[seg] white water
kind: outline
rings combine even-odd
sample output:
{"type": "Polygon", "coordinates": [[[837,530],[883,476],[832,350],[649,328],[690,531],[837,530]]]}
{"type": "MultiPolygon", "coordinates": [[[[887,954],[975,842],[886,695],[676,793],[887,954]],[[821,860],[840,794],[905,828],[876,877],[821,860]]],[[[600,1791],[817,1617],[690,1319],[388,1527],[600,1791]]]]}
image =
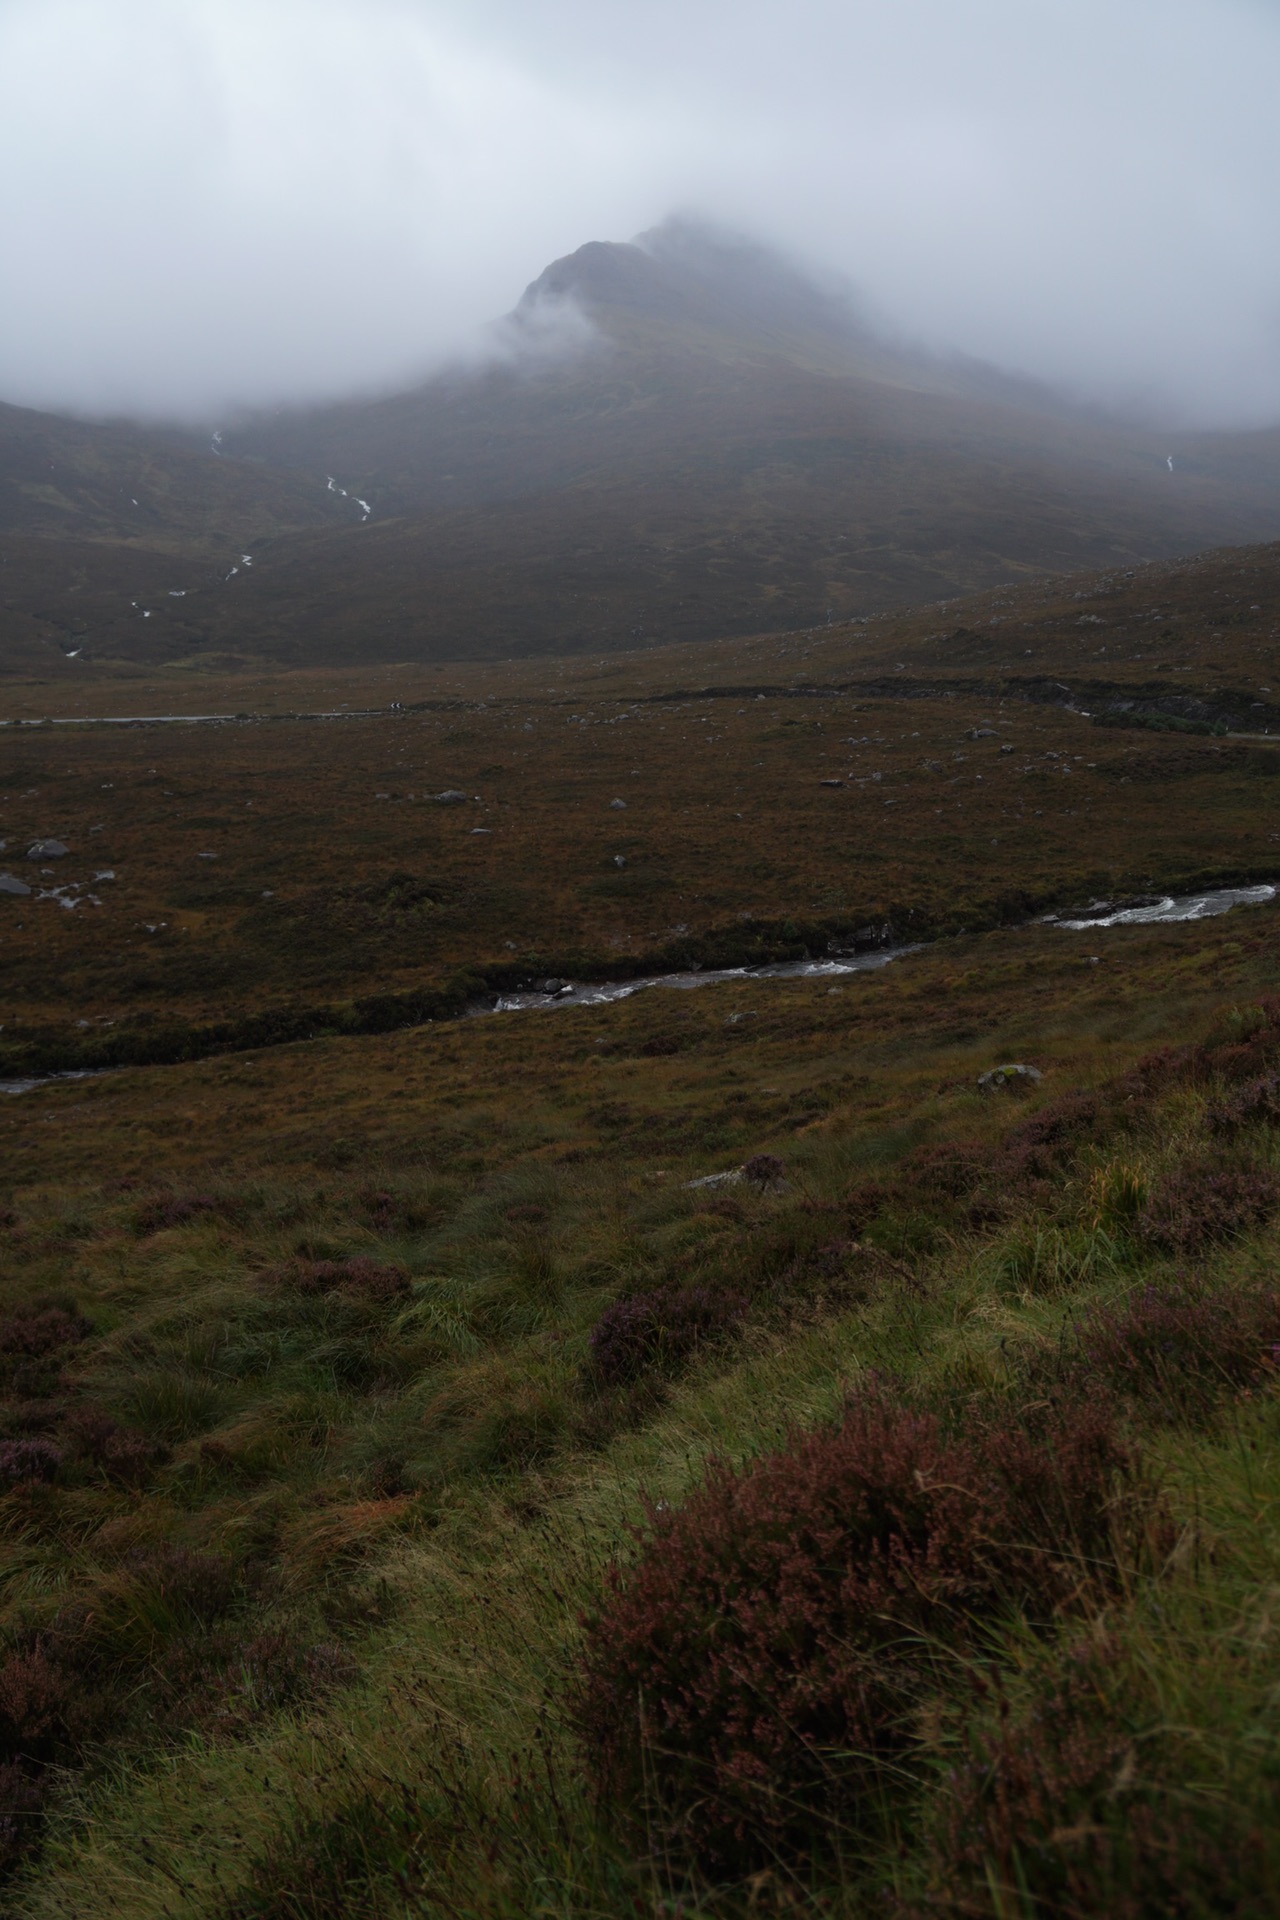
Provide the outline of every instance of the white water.
{"type": "Polygon", "coordinates": [[[1099,902],[1079,918],[1061,918],[1055,915],[1046,916],[1046,923],[1075,931],[1112,926],[1192,921],[1221,914],[1238,905],[1261,904],[1275,898],[1276,886],[1265,884],[1246,888],[1224,888],[1181,897],[1169,896],[1125,908],[1112,909],[1109,902],[1099,902]]]}
{"type": "MultiPolygon", "coordinates": [[[[470,1008],[472,1017],[571,1006],[585,1007],[606,1005],[654,988],[688,990],[718,983],[790,978],[836,978],[884,967],[896,959],[923,949],[920,943],[821,960],[781,963],[753,968],[693,970],[610,983],[564,983],[556,992],[522,991],[500,996],[493,1005],[470,1008]]],[[[1168,896],[1136,906],[1108,911],[1109,903],[1099,902],[1089,918],[1059,918],[1047,915],[1041,923],[1072,931],[1091,931],[1115,925],[1175,923],[1217,916],[1239,906],[1261,904],[1276,898],[1277,886],[1267,884],[1252,887],[1215,889],[1187,896],[1168,896]]],[[[0,1080],[0,1094],[20,1094],[55,1082],[88,1078],[110,1069],[72,1071],[22,1079],[0,1080]]]]}
{"type": "Polygon", "coordinates": [[[694,970],[612,983],[579,984],[569,983],[557,992],[524,991],[500,996],[494,1006],[473,1008],[475,1014],[511,1012],[563,1006],[594,1006],[612,1003],[652,988],[690,989],[723,982],[778,978],[841,976],[880,968],[902,955],[919,949],[911,945],[826,960],[785,963],[749,968],[694,970]]]}

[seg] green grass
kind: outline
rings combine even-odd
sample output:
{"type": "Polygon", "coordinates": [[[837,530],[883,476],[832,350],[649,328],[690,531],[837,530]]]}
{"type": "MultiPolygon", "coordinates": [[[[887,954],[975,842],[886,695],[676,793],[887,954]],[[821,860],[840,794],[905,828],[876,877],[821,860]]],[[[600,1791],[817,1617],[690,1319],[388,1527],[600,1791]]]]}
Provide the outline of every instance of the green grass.
{"type": "MultiPolygon", "coordinates": [[[[1106,1090],[1162,1040],[1249,1041],[1275,979],[1270,912],[1217,925],[1113,931],[1104,968],[1085,970],[1062,935],[1042,930],[923,956],[831,997],[822,983],[751,983],[680,998],[681,1049],[646,1051],[677,1013],[659,993],[600,1010],[286,1049],[259,1059],[142,1072],[31,1095],[14,1132],[4,1312],[57,1295],[89,1315],[91,1338],[10,1378],[9,1431],[50,1431],[95,1410],[136,1440],[132,1455],[70,1453],[56,1481],[5,1495],[6,1556],[0,1634],[14,1652],[41,1641],[71,1665],[83,1730],[65,1735],[44,1848],[7,1891],[14,1914],[273,1916],[620,1914],[684,1898],[686,1911],[735,1912],[748,1896],[636,1858],[600,1818],[563,1709],[580,1629],[648,1496],[672,1501],[698,1482],[709,1453],[741,1460],[836,1412],[873,1370],[936,1405],[1052,1389],[1082,1315],[1178,1268],[1139,1233],[1149,1194],[1207,1149],[1213,1074],[1124,1098],[1106,1090]],[[628,1393],[604,1392],[588,1367],[590,1330],[609,1301],[665,1284],[731,1285],[752,1302],[739,1341],[628,1393]],[[1106,1116],[1028,1186],[995,1173],[995,1213],[921,1184],[919,1153],[955,1143],[995,1169],[1028,1120],[1075,1089],[1101,1097],[1106,1116]],[[298,1263],[366,1257],[402,1270],[401,1294],[299,1290],[298,1263]],[[787,1190],[689,1189],[687,1180],[763,1150],[783,1154],[787,1190]],[[976,1075],[996,1059],[1031,1056],[1047,1070],[1035,1096],[978,1094],[976,1075]],[[350,1144],[334,1155],[332,1114],[350,1144]]],[[[1272,1752],[1263,1703],[1275,1679],[1265,1611],[1280,1539],[1272,1485],[1280,1424],[1265,1392],[1197,1425],[1137,1411],[1182,1528],[1170,1567],[1134,1573],[1089,1630],[1124,1640],[1114,1711],[1175,1756],[1173,1791],[1190,1793],[1227,1851],[1235,1828],[1214,1807],[1270,1809],[1272,1752]]],[[[919,1764],[938,1775],[894,1850],[815,1869],[814,1895],[854,1913],[886,1875],[908,1905],[938,1867],[948,1766],[994,1722],[981,1699],[943,1713],[919,1764]]],[[[1060,1684],[1066,1647],[1023,1646],[1014,1628],[994,1654],[1014,1714],[1060,1684]]],[[[1277,1240],[1269,1229],[1195,1257],[1222,1286],[1267,1274],[1277,1240]]],[[[1226,1166],[1270,1167],[1280,1151],[1267,1127],[1216,1148],[1226,1166]]]]}

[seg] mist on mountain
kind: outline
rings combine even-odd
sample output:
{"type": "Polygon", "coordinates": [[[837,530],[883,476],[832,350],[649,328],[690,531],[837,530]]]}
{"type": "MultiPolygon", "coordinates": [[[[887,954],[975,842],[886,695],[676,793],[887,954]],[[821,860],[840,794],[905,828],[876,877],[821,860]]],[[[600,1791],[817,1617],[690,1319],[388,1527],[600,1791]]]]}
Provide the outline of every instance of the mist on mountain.
{"type": "Polygon", "coordinates": [[[0,13],[0,235],[9,291],[0,313],[0,397],[32,407],[219,421],[235,407],[309,403],[403,388],[448,364],[512,345],[486,330],[517,288],[590,237],[634,234],[685,208],[855,285],[878,325],[1128,411],[1199,426],[1259,425],[1280,416],[1280,127],[1271,99],[1280,50],[1280,17],[1245,0],[1056,0],[1030,9],[1019,0],[902,0],[891,9],[863,0],[665,0],[613,10],[555,0],[9,0],[0,13]]]}
{"type": "Polygon", "coordinates": [[[385,395],[240,414],[212,432],[88,422],[0,406],[0,669],[34,671],[50,660],[295,664],[491,658],[619,649],[825,624],[1039,573],[1121,564],[1280,535],[1280,432],[1170,433],[1068,403],[1052,388],[955,355],[933,354],[883,334],[836,277],[816,278],[750,239],[687,220],[666,223],[633,242],[592,240],[545,266],[487,335],[487,347],[428,379],[385,395]]]}

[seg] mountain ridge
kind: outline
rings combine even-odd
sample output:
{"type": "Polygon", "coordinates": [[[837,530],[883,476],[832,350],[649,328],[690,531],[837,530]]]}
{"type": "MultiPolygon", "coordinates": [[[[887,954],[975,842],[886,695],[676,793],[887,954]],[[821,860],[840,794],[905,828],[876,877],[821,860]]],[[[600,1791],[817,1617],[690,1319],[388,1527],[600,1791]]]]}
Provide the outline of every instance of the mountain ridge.
{"type": "MultiPolygon", "coordinates": [[[[222,430],[217,452],[191,435],[81,426],[83,464],[122,501],[124,473],[144,441],[158,473],[155,553],[101,508],[63,511],[27,525],[2,492],[3,654],[9,669],[51,647],[139,659],[247,657],[292,662],[507,657],[797,627],[979,589],[1004,578],[1157,558],[1280,534],[1280,432],[1176,436],[1098,417],[1000,370],[931,357],[877,335],[846,288],[822,284],[759,245],[675,221],[628,244],[594,241],[544,268],[498,331],[489,363],[451,369],[399,394],[250,416],[222,430]],[[233,547],[252,538],[253,567],[241,567],[233,547]]],[[[53,445],[69,424],[36,415],[27,440],[53,445]]],[[[17,435],[0,414],[0,480],[17,435]]]]}

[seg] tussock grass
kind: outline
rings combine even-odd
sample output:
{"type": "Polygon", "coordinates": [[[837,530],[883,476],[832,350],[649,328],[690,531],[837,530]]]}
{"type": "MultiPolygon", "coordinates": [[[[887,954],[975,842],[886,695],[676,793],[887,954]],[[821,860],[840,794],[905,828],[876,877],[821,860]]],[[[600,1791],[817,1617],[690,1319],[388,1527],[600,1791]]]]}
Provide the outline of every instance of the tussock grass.
{"type": "MultiPolygon", "coordinates": [[[[886,1884],[907,1909],[945,1882],[957,1899],[995,1899],[952,1831],[947,1774],[1022,1714],[1067,1685],[1076,1638],[1123,1645],[1090,1731],[1182,1725],[1150,1804],[1183,1790],[1263,1813],[1269,1792],[1257,1701],[1273,1658],[1254,1580],[1274,1581],[1276,1411],[1265,1367],[1204,1368],[1194,1396],[1115,1389],[1179,1520],[1178,1542],[1158,1568],[1140,1551],[1083,1626],[1029,1646],[1014,1621],[984,1642],[987,1694],[966,1678],[922,1725],[911,1814],[885,1843],[835,1846],[836,1866],[775,1863],[754,1893],[624,1842],[566,1714],[585,1612],[598,1606],[608,1566],[633,1560],[647,1499],[677,1503],[702,1482],[710,1455],[741,1464],[838,1415],[872,1380],[948,1420],[964,1407],[1016,1408],[1107,1372],[1089,1342],[1178,1276],[1178,1261],[1142,1233],[1151,1199],[1200,1158],[1250,1177],[1275,1165],[1277,1134],[1264,1110],[1224,1135],[1209,1122],[1273,1041],[1263,1004],[1276,981],[1270,948],[1197,926],[1120,933],[1103,981],[1042,931],[1023,936],[1044,990],[1035,1014],[977,941],[968,985],[948,986],[955,960],[925,955],[855,998],[796,983],[708,990],[697,1015],[718,1074],[639,1047],[670,1018],[656,994],[601,1011],[372,1041],[331,1040],[277,1059],[272,1104],[220,1068],[182,1068],[35,1096],[47,1116],[41,1177],[13,1190],[0,1320],[59,1296],[59,1343],[44,1354],[4,1350],[6,1439],[31,1432],[64,1450],[55,1478],[0,1491],[6,1545],[0,1654],[52,1661],[76,1713],[59,1706],[43,1849],[6,1889],[14,1915],[258,1916],[623,1914],[682,1899],[687,1914],[785,1902],[787,1886],[853,1914],[886,1884]],[[591,1334],[616,1303],[666,1288],[732,1290],[746,1305],[734,1331],[616,1385],[592,1376],[591,1334]],[[697,1189],[686,1182],[725,1164],[704,1126],[740,1085],[769,1089],[767,1116],[744,1122],[731,1161],[780,1154],[786,1184],[697,1189]],[[976,1092],[979,1069],[1033,1051],[1048,1072],[1032,1099],[976,1092]],[[158,1188],[217,1203],[139,1235],[138,1212],[158,1188]],[[363,1145],[342,1168],[327,1163],[335,1081],[363,1145]],[[200,1086],[212,1128],[199,1156],[167,1120],[200,1086]],[[1136,1075],[1151,1036],[1217,1046],[1136,1075]],[[123,1191],[138,1119],[147,1115],[148,1187],[123,1191]],[[497,1129],[481,1121],[554,1082],[555,1099],[497,1129]],[[360,1260],[402,1276],[385,1294],[342,1281],[360,1260]],[[763,1012],[744,1051],[723,1016],[749,999],[763,1012]],[[841,1092],[818,1112],[792,1097],[813,1078],[841,1092]],[[1213,965],[1167,977],[1170,952],[1213,965]],[[602,1060],[602,1033],[628,1044],[602,1060]]],[[[1233,1321],[1213,1303],[1265,1291],[1277,1227],[1259,1214],[1196,1251],[1208,1331],[1233,1321]]],[[[960,1837],[989,1834],[966,1801],[960,1837]]]]}

